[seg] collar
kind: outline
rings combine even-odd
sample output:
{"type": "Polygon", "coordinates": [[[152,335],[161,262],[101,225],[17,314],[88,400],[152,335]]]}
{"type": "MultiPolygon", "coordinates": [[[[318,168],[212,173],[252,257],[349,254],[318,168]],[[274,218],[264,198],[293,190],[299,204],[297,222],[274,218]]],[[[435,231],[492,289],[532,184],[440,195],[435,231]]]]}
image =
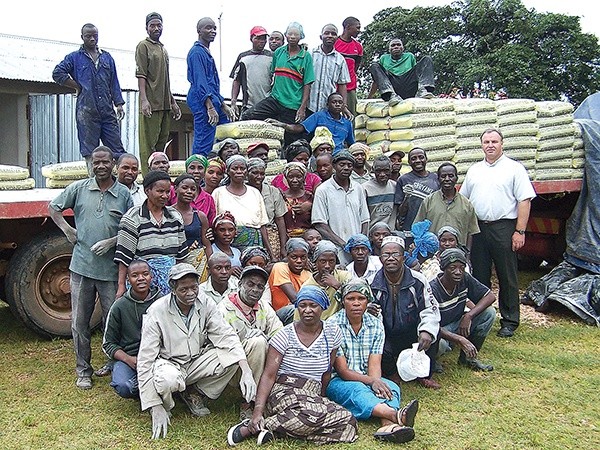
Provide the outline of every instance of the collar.
{"type": "Polygon", "coordinates": [[[335,181],[335,175],[336,174],[332,175],[330,179],[335,189],[344,191],[349,193],[349,192],[353,191],[354,187],[354,183],[352,181],[350,177],[349,182],[349,186],[347,191],[335,181]]]}
{"type": "Polygon", "coordinates": [[[313,53],[319,53],[326,56],[335,55],[333,54],[338,53],[335,49],[336,48],[332,48],[331,52],[327,53],[322,49],[322,45],[318,45],[313,51],[313,53]]]}
{"type": "Polygon", "coordinates": [[[186,315],[182,312],[177,302],[174,294],[172,293],[169,300],[169,309],[171,313],[172,314],[176,314],[181,316],[182,317],[186,317],[190,318],[197,311],[196,304],[198,300],[195,301],[190,310],[188,314],[186,315]]]}
{"type": "MultiPolygon", "coordinates": [[[[371,285],[373,289],[374,289],[388,293],[388,284],[384,272],[383,268],[377,272],[371,285]]],[[[404,274],[399,286],[400,290],[406,289],[415,284],[416,281],[412,273],[411,269],[405,266],[404,274]]]]}
{"type": "Polygon", "coordinates": [[[241,299],[238,292],[233,293],[229,294],[228,298],[235,307],[241,311],[245,316],[249,316],[249,312],[258,312],[260,308],[260,302],[257,302],[254,306],[250,307],[250,306],[245,304],[241,299]]]}
{"type": "Polygon", "coordinates": [[[505,153],[503,152],[501,156],[494,162],[493,163],[489,163],[485,158],[483,160],[484,164],[489,167],[493,167],[497,165],[500,161],[504,160],[506,157],[505,153]]]}
{"type": "Polygon", "coordinates": [[[151,37],[146,37],[145,40],[153,44],[160,45],[162,46],[163,44],[159,41],[155,41],[150,38],[151,37]]]}
{"type": "MultiPolygon", "coordinates": [[[[147,204],[149,200],[145,199],[143,203],[141,209],[141,216],[149,220],[151,220],[151,215],[147,204]]],[[[173,216],[169,210],[167,206],[163,207],[163,216],[166,218],[173,218],[173,216]]]]}
{"type": "Polygon", "coordinates": [[[455,194],[453,198],[451,200],[446,198],[443,193],[441,188],[440,190],[439,188],[439,195],[443,202],[448,203],[448,204],[453,202],[455,201],[458,194],[458,191],[455,186],[454,188],[455,194]]]}
{"type": "Polygon", "coordinates": [[[286,44],[284,48],[285,48],[285,52],[286,52],[288,56],[288,60],[290,58],[304,57],[306,53],[304,46],[300,45],[299,46],[300,50],[297,54],[292,57],[293,56],[290,56],[289,48],[289,44],[286,44]]]}
{"type": "MultiPolygon", "coordinates": [[[[105,192],[108,192],[116,198],[118,197],[118,193],[116,192],[118,183],[115,177],[111,176],[113,183],[105,192]]],[[[87,188],[91,191],[101,191],[101,190],[96,180],[96,177],[92,177],[94,178],[90,178],[90,183],[87,188]]]]}

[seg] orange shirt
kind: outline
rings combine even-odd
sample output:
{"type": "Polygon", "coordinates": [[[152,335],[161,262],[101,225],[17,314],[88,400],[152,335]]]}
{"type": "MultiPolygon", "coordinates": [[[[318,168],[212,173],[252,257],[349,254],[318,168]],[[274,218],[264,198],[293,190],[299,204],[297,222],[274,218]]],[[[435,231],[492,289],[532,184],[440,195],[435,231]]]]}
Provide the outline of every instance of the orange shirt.
{"type": "Polygon", "coordinates": [[[304,270],[298,275],[291,272],[287,263],[285,262],[279,262],[274,264],[269,279],[269,284],[272,296],[272,306],[276,311],[285,306],[289,305],[291,302],[281,288],[281,285],[287,283],[291,283],[295,291],[297,292],[305,281],[310,278],[311,274],[308,270],[304,270]]]}

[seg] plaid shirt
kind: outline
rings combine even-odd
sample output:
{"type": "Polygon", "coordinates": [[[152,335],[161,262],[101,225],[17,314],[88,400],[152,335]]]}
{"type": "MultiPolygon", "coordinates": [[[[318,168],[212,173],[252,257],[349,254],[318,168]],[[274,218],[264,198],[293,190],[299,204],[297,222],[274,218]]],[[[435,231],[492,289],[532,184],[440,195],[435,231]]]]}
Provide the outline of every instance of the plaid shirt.
{"type": "Polygon", "coordinates": [[[357,335],[354,331],[346,315],[345,310],[340,310],[327,321],[338,325],[342,333],[343,338],[342,343],[338,349],[337,356],[345,356],[347,363],[349,369],[364,375],[368,374],[368,359],[371,354],[382,354],[384,345],[385,334],[382,322],[375,317],[368,313],[363,314],[363,325],[357,335]]]}

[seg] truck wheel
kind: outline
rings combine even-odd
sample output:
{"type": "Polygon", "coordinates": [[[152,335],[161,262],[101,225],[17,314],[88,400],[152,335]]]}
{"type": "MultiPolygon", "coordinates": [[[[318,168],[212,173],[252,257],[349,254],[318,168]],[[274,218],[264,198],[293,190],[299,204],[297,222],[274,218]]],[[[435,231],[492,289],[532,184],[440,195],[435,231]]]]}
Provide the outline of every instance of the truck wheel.
{"type": "MultiPolygon", "coordinates": [[[[48,337],[71,337],[71,310],[70,277],[69,268],[73,247],[59,230],[38,235],[16,250],[9,263],[9,269],[6,277],[5,284],[7,299],[13,313],[24,322],[26,326],[41,335],[48,337]]],[[[92,328],[97,327],[102,321],[101,310],[98,301],[90,324],[92,328]]]]}

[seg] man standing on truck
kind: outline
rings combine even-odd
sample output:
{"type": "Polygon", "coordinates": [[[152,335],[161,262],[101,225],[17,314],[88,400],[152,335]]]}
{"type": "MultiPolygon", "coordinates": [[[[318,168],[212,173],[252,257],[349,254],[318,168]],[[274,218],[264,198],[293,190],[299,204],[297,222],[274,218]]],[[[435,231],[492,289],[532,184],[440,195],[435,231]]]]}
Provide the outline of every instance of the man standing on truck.
{"type": "Polygon", "coordinates": [[[499,284],[499,307],[501,316],[499,337],[512,337],[519,324],[520,310],[518,283],[517,252],[525,243],[525,231],[529,217],[531,201],[536,195],[523,164],[506,157],[503,152],[503,135],[499,130],[490,128],[482,133],[481,138],[484,160],[473,164],[469,169],[459,192],[471,201],[477,214],[480,233],[473,235],[471,258],[474,277],[487,287],[491,288],[491,269],[494,264],[499,284]]]}
{"type": "Polygon", "coordinates": [[[78,50],[67,55],[63,61],[56,66],[52,74],[54,81],[61,85],[74,89],[77,97],[76,108],[76,118],[81,155],[85,158],[90,176],[92,176],[91,153],[101,142],[113,151],[115,159],[125,152],[120,136],[119,121],[123,119],[124,115],[123,107],[124,103],[118,78],[115,63],[111,55],[98,47],[98,30],[91,22],[82,26],[81,35],[84,44],[78,50]]]}
{"type": "MultiPolygon", "coordinates": [[[[72,332],[76,361],[76,386],[81,389],[90,389],[92,385],[91,377],[93,370],[91,363],[91,335],[90,322],[95,306],[96,294],[100,299],[104,325],[109,310],[115,299],[117,290],[118,268],[113,262],[117,234],[121,217],[133,205],[129,189],[112,176],[114,161],[111,149],[105,146],[98,146],[91,154],[94,177],[72,183],[49,204],[49,214],[52,219],[74,246],[71,262],[69,268],[71,273],[70,280],[72,315],[72,332]],[[72,209],[74,214],[75,228],[66,221],[61,212],[68,209],[72,209]]],[[[104,371],[103,375],[108,373],[109,369],[104,371]]]]}

